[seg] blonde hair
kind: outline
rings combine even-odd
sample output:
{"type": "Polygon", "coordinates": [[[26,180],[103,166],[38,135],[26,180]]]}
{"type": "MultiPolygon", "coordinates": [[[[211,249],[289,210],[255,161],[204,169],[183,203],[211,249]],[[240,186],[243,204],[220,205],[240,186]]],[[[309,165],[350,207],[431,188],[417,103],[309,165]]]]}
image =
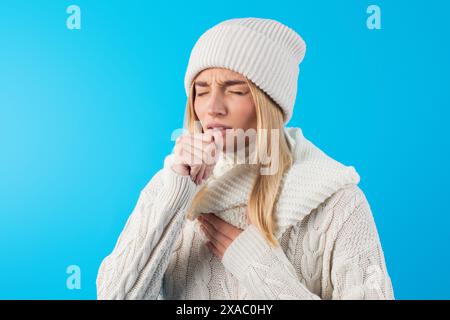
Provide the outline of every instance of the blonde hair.
{"type": "MultiPolygon", "coordinates": [[[[284,122],[282,109],[265,93],[260,89],[250,80],[246,79],[253,98],[256,111],[257,125],[256,132],[257,132],[255,148],[257,160],[256,167],[258,173],[252,187],[248,201],[248,218],[259,230],[271,245],[275,246],[279,244],[274,234],[277,227],[274,215],[275,206],[278,199],[279,191],[284,174],[292,165],[293,160],[291,152],[283,130],[284,122]],[[260,175],[261,163],[259,160],[259,155],[263,154],[264,151],[270,161],[266,166],[271,167],[274,157],[278,157],[278,169],[274,174],[266,175],[260,175]],[[280,141],[271,141],[273,137],[269,134],[263,137],[261,128],[268,132],[272,132],[271,129],[277,129],[282,133],[278,135],[280,141]],[[279,146],[277,155],[272,155],[272,143],[278,143],[279,146]]],[[[185,127],[191,134],[203,130],[194,124],[198,120],[194,109],[195,89],[192,81],[187,102],[185,117],[185,127]]],[[[206,183],[197,193],[194,197],[190,208],[187,216],[191,219],[193,210],[200,201],[208,189],[206,183]]]]}

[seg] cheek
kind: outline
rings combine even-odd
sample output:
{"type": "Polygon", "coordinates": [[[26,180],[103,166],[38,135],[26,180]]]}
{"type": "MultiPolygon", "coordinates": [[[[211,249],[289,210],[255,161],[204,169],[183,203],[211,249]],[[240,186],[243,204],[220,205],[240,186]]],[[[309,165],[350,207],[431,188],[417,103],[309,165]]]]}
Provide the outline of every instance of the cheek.
{"type": "Polygon", "coordinates": [[[233,114],[232,116],[235,121],[236,125],[241,128],[248,129],[254,123],[256,123],[256,110],[253,103],[253,100],[248,100],[246,99],[240,102],[233,105],[233,114]]]}
{"type": "Polygon", "coordinates": [[[194,109],[195,113],[200,121],[202,121],[206,112],[204,111],[207,109],[203,108],[203,107],[201,103],[195,102],[194,105],[194,109]]]}

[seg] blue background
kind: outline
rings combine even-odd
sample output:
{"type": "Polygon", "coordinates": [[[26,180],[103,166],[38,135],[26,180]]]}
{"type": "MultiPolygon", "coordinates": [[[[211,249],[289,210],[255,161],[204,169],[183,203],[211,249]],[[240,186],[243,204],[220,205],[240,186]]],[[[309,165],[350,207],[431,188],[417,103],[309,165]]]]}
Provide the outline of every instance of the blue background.
{"type": "Polygon", "coordinates": [[[396,299],[450,299],[450,244],[448,197],[450,169],[448,122],[450,97],[449,26],[447,21],[450,3],[446,1],[227,1],[223,2],[107,1],[1,1],[0,9],[0,299],[92,299],[96,298],[95,279],[100,262],[112,249],[143,187],[162,165],[173,144],[170,138],[173,129],[181,128],[186,100],[183,79],[192,45],[206,29],[225,19],[250,16],[276,19],[295,29],[307,42],[306,56],[302,64],[294,116],[288,125],[301,127],[307,137],[335,159],[355,167],[361,176],[361,186],[370,202],[380,235],[396,299]],[[366,9],[371,3],[381,6],[382,30],[368,30],[366,9]],[[66,286],[66,267],[73,264],[81,267],[81,290],[69,290],[66,286]],[[81,7],[81,30],[68,30],[66,7],[75,3],[81,7]]]}

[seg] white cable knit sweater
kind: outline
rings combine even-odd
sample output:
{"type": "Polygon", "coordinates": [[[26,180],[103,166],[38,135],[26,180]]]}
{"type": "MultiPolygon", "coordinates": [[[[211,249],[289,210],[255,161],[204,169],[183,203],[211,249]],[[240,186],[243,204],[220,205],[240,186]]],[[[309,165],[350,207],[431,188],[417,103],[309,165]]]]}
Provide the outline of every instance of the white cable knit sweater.
{"type": "Polygon", "coordinates": [[[329,157],[304,137],[300,128],[284,128],[294,157],[294,164],[284,176],[280,195],[275,209],[278,229],[275,235],[280,242],[280,247],[272,248],[254,225],[248,225],[244,214],[248,196],[256,173],[248,164],[232,164],[226,157],[222,157],[217,164],[211,177],[206,182],[210,188],[198,210],[202,212],[212,212],[228,222],[244,230],[226,250],[222,260],[212,255],[204,244],[206,240],[197,221],[186,220],[186,212],[194,195],[201,186],[196,186],[189,176],[181,176],[171,170],[170,165],[173,160],[173,154],[166,157],[164,167],[156,173],[143,190],[113,250],[101,263],[96,281],[98,299],[385,299],[394,299],[391,281],[386,268],[384,256],[369,204],[358,185],[359,176],[352,166],[345,166],[329,157]]]}

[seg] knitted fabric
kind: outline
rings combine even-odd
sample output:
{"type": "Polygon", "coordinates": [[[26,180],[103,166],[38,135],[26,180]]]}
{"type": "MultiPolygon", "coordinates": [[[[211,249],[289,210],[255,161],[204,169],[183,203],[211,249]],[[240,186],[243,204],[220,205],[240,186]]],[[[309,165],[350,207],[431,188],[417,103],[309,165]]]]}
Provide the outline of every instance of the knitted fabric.
{"type": "Polygon", "coordinates": [[[223,157],[216,165],[214,177],[208,180],[208,192],[202,202],[202,211],[214,213],[224,220],[243,230],[227,249],[222,259],[217,258],[205,246],[206,239],[197,220],[188,220],[185,215],[199,187],[187,176],[178,175],[170,167],[173,155],[166,157],[164,167],[156,173],[140,194],[136,205],[119,237],[113,250],[101,263],[96,281],[98,299],[393,299],[394,295],[379,237],[368,201],[358,185],[360,177],[353,167],[343,165],[328,156],[305,138],[299,128],[286,128],[285,132],[294,157],[294,164],[285,174],[275,212],[278,228],[275,235],[281,245],[277,247],[271,247],[255,226],[248,223],[244,213],[255,172],[248,169],[248,164],[233,164],[223,157]]]}

